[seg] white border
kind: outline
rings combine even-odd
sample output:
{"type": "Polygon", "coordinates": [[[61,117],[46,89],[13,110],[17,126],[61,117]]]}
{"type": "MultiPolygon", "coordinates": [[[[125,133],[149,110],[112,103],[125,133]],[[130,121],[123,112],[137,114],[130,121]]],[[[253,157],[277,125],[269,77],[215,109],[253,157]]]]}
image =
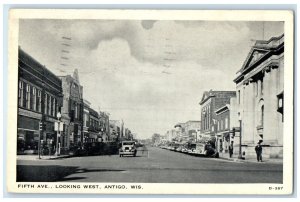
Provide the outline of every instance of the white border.
{"type": "MultiPolygon", "coordinates": [[[[285,73],[284,77],[285,97],[284,107],[285,111],[284,118],[284,146],[283,187],[283,191],[270,191],[268,186],[275,186],[279,184],[187,184],[175,183],[170,184],[160,183],[137,183],[142,185],[143,189],[138,191],[129,189],[125,190],[100,190],[82,189],[78,190],[58,189],[43,189],[39,190],[35,189],[18,189],[16,181],[16,135],[9,135],[7,145],[7,187],[9,192],[30,193],[97,193],[120,194],[262,194],[266,195],[273,194],[292,194],[293,185],[293,150],[293,70],[293,13],[290,11],[219,11],[206,10],[202,11],[166,10],[97,10],[75,10],[77,9],[59,10],[50,9],[44,10],[39,10],[22,9],[18,10],[11,10],[9,18],[9,41],[8,52],[9,56],[8,81],[8,92],[14,92],[9,94],[8,107],[8,121],[7,134],[17,134],[16,120],[17,120],[17,75],[18,25],[18,18],[34,19],[36,18],[59,19],[115,19],[138,20],[142,19],[171,20],[191,20],[248,21],[285,21],[285,73]]],[[[50,185],[57,184],[94,184],[92,183],[63,183],[46,183],[50,185]]],[[[119,184],[117,183],[96,183],[99,184],[119,184]]],[[[118,183],[121,184],[132,184],[130,183],[118,183]]],[[[42,184],[40,183],[31,183],[34,184],[42,184]]]]}

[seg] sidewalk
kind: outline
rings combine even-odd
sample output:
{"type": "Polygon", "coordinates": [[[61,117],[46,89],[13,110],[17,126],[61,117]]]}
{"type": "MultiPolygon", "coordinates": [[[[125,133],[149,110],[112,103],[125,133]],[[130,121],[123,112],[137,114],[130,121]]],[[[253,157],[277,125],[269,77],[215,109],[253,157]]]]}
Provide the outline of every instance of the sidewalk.
{"type": "Polygon", "coordinates": [[[236,157],[231,158],[222,156],[220,156],[219,159],[231,161],[236,162],[249,163],[266,163],[271,164],[269,163],[274,164],[283,164],[283,159],[277,158],[268,158],[262,160],[264,161],[260,162],[257,162],[257,159],[255,158],[251,158],[239,159],[236,157]]]}
{"type": "Polygon", "coordinates": [[[48,160],[53,160],[66,158],[73,157],[69,155],[63,155],[57,156],[53,155],[49,156],[43,155],[40,156],[40,159],[39,158],[39,156],[37,155],[17,155],[17,160],[48,160]]]}

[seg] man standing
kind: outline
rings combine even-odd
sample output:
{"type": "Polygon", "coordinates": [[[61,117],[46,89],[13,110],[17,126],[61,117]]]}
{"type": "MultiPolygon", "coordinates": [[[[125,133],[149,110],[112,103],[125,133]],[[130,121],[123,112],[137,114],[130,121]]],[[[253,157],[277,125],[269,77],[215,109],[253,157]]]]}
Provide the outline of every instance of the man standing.
{"type": "Polygon", "coordinates": [[[229,146],[229,157],[232,158],[233,152],[233,142],[231,142],[231,144],[229,146]]]}
{"type": "Polygon", "coordinates": [[[262,163],[262,147],[260,143],[261,142],[258,142],[255,148],[256,153],[257,157],[257,161],[259,162],[260,160],[262,163]]]}

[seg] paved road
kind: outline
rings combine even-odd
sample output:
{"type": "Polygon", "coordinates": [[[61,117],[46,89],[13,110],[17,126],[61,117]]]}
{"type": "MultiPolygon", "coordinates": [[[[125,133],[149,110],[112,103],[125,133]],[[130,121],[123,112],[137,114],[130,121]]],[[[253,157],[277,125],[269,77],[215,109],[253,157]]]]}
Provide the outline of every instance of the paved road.
{"type": "Polygon", "coordinates": [[[262,163],[251,163],[235,162],[219,159],[206,158],[196,157],[171,151],[150,147],[148,156],[146,152],[138,152],[136,157],[119,157],[118,155],[106,156],[97,156],[79,157],[51,160],[17,160],[17,181],[40,181],[52,182],[56,181],[75,182],[127,182],[172,183],[282,183],[282,164],[262,163]]]}

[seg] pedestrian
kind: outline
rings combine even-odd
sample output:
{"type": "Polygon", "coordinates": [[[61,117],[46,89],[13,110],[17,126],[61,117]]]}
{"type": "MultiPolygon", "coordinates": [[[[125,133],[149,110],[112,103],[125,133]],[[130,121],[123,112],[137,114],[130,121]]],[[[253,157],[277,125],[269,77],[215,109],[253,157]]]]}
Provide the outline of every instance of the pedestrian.
{"type": "Polygon", "coordinates": [[[233,142],[231,142],[231,144],[229,146],[229,157],[232,158],[233,152],[233,142]]]}
{"type": "Polygon", "coordinates": [[[255,148],[256,153],[257,157],[257,161],[259,162],[260,160],[262,163],[262,147],[260,143],[261,142],[258,142],[255,148]]]}

